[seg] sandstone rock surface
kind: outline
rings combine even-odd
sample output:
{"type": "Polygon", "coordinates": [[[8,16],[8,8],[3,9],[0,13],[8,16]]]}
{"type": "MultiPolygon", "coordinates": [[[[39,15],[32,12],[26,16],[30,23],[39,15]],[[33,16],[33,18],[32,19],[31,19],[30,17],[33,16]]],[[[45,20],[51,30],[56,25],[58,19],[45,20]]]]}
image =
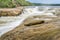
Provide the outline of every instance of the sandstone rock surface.
{"type": "Polygon", "coordinates": [[[21,13],[23,9],[23,7],[18,7],[20,8],[0,8],[0,16],[16,16],[20,14],[21,14],[21,13]]]}
{"type": "Polygon", "coordinates": [[[60,18],[55,18],[54,20],[46,22],[43,20],[34,20],[33,18],[29,18],[27,19],[23,22],[23,23],[13,30],[8,32],[8,33],[5,34],[0,37],[0,40],[60,40],[60,18]],[[43,22],[42,23],[42,21],[43,21],[43,22]],[[39,22],[40,22],[40,23],[39,24],[39,22]],[[32,24],[32,25],[31,26],[31,24],[32,24]]]}

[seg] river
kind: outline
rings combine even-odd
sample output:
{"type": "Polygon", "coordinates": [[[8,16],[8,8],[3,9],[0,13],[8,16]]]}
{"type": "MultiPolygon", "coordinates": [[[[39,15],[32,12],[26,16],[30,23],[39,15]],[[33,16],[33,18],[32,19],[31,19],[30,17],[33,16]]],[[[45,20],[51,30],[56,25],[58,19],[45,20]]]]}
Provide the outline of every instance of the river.
{"type": "MultiPolygon", "coordinates": [[[[32,14],[32,13],[28,13],[28,12],[23,11],[22,14],[18,16],[12,16],[10,17],[10,16],[0,17],[0,37],[2,35],[5,33],[12,30],[22,23],[25,19],[28,18],[29,16],[32,16],[35,15],[35,13],[32,14]]],[[[35,6],[27,6],[27,7],[25,7],[26,10],[27,8],[34,8],[35,6]]],[[[38,15],[41,15],[41,14],[38,14],[38,15]]],[[[39,6],[41,8],[41,6],[39,6]]],[[[37,14],[36,14],[37,15],[37,14]]]]}

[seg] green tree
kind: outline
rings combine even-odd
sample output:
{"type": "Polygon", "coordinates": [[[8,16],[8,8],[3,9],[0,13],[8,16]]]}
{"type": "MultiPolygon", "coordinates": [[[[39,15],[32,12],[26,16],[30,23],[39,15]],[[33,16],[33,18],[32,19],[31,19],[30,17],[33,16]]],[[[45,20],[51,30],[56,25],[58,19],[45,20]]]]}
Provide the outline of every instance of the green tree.
{"type": "Polygon", "coordinates": [[[24,0],[0,0],[0,8],[4,8],[7,7],[11,8],[12,7],[23,6],[28,6],[33,4],[29,2],[24,0]]]}

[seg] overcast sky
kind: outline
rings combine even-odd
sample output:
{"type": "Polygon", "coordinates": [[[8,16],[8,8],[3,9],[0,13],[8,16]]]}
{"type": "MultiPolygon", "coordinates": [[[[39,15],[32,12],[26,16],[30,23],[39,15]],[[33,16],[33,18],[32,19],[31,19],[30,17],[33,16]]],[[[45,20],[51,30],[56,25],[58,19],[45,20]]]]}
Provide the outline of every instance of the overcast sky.
{"type": "Polygon", "coordinates": [[[60,4],[60,0],[27,0],[34,3],[40,3],[51,4],[60,4]]]}

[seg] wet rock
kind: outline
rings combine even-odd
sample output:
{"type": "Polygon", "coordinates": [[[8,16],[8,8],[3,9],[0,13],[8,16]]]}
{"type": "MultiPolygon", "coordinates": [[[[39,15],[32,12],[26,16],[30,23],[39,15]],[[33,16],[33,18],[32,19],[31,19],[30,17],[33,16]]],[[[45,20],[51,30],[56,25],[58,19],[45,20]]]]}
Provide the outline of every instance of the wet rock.
{"type": "Polygon", "coordinates": [[[60,25],[59,27],[60,23],[57,22],[60,22],[60,20],[59,20],[55,18],[55,21],[49,22],[49,20],[47,24],[46,22],[42,20],[34,20],[33,18],[29,18],[27,19],[20,25],[16,28],[11,31],[10,31],[6,33],[0,37],[0,40],[60,40],[60,25]],[[34,24],[34,25],[27,26],[24,24],[34,24]],[[43,23],[39,24],[35,24],[37,23],[42,22],[43,21],[43,23]]]}
{"type": "Polygon", "coordinates": [[[0,16],[16,16],[20,14],[21,14],[21,13],[23,9],[23,7],[19,7],[21,8],[6,8],[0,9],[0,16]]]}

